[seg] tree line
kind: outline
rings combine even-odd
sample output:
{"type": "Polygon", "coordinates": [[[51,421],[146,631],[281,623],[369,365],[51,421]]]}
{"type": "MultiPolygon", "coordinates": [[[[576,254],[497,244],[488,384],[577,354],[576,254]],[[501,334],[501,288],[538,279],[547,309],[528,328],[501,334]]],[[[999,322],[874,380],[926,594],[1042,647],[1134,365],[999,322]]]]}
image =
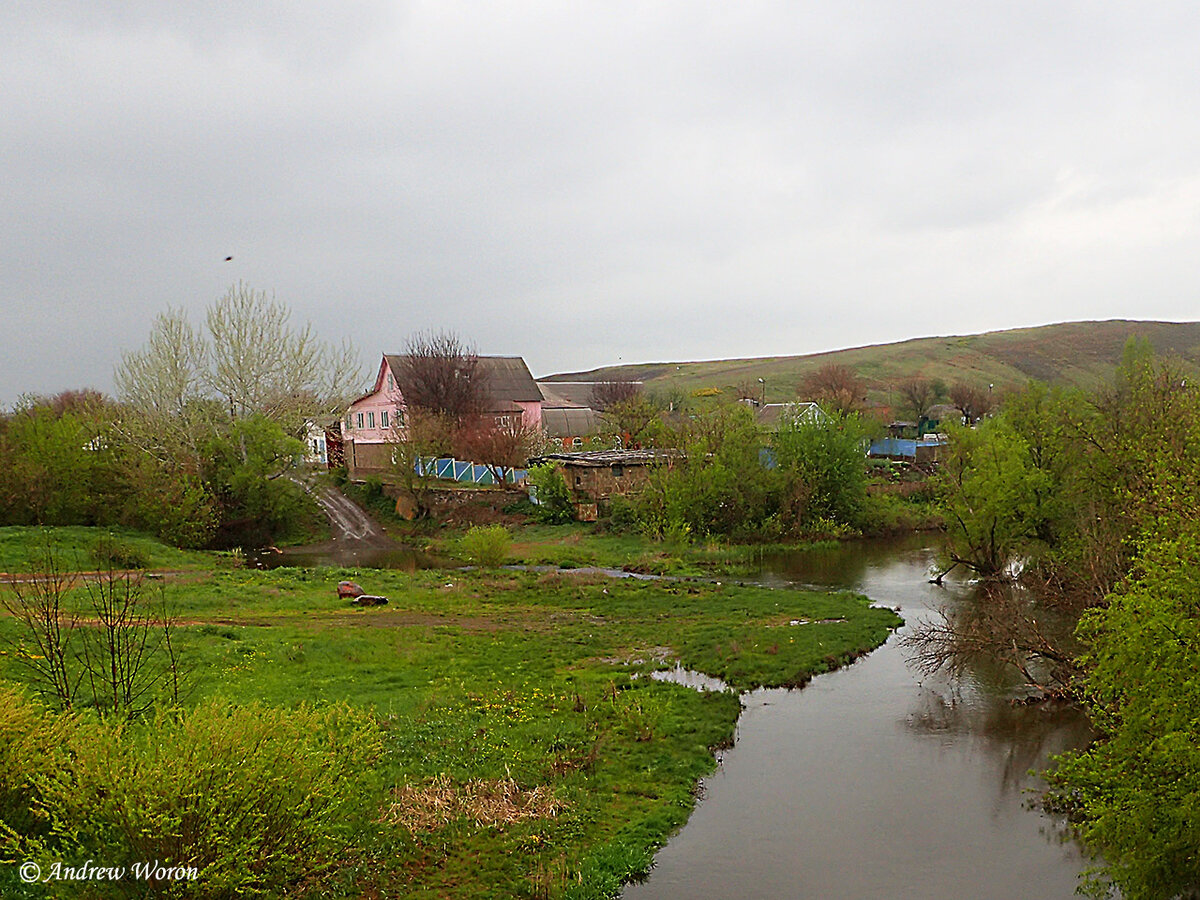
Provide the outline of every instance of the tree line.
{"type": "Polygon", "coordinates": [[[1190,364],[1158,357],[1146,340],[1132,339],[1112,380],[1091,390],[1034,384],[1010,397],[997,413],[974,429],[951,430],[951,453],[937,477],[946,516],[947,566],[959,566],[987,582],[1014,578],[1037,587],[1041,607],[1079,621],[1075,634],[1082,652],[1049,639],[1039,625],[1037,610],[1001,591],[983,591],[969,615],[952,621],[920,649],[936,662],[950,662],[955,645],[969,653],[985,650],[1017,665],[1035,658],[1063,694],[1082,701],[1101,736],[1090,748],[1064,756],[1051,776],[1050,806],[1067,814],[1091,849],[1103,857],[1083,887],[1096,896],[1106,896],[1114,885],[1128,898],[1169,898],[1200,893],[1200,545],[1200,380],[1190,364]]]}
{"type": "Polygon", "coordinates": [[[286,477],[306,448],[301,440],[306,422],[322,423],[337,417],[361,385],[360,365],[351,346],[334,347],[316,338],[310,325],[295,326],[286,305],[239,282],[208,308],[203,327],[195,327],[181,309],[170,309],[156,317],[146,345],[125,355],[117,369],[115,400],[92,390],[63,392],[53,397],[25,397],[0,420],[0,451],[8,464],[0,470],[0,525],[122,525],[144,530],[182,547],[258,546],[311,526],[317,511],[300,486],[286,477]]]}

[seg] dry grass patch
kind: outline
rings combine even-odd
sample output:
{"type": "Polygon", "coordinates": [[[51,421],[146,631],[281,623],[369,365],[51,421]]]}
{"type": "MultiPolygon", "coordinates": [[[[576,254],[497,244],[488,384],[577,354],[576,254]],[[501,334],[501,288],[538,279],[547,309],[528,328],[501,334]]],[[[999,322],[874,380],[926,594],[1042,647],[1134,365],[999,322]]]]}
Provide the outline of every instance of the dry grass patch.
{"type": "Polygon", "coordinates": [[[383,811],[380,821],[385,824],[402,826],[412,833],[435,831],[455,821],[468,819],[480,828],[500,828],[524,821],[552,818],[565,808],[565,804],[557,798],[548,786],[542,785],[531,790],[523,789],[512,779],[472,780],[460,785],[454,785],[448,775],[442,774],[420,784],[408,784],[395,788],[392,793],[393,800],[383,811]]]}

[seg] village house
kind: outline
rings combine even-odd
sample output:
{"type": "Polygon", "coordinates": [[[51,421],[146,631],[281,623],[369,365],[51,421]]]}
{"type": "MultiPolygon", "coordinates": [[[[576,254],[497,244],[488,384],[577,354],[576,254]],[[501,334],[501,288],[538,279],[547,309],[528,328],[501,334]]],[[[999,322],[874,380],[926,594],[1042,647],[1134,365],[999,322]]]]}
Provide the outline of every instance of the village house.
{"type": "MultiPolygon", "coordinates": [[[[384,354],[372,390],[351,404],[344,419],[343,434],[345,462],[351,479],[389,471],[393,464],[395,442],[404,439],[407,410],[403,380],[402,355],[384,354]]],[[[541,428],[543,397],[521,357],[479,356],[478,371],[486,378],[487,394],[483,414],[493,418],[500,427],[518,423],[530,428],[541,428]]]]}

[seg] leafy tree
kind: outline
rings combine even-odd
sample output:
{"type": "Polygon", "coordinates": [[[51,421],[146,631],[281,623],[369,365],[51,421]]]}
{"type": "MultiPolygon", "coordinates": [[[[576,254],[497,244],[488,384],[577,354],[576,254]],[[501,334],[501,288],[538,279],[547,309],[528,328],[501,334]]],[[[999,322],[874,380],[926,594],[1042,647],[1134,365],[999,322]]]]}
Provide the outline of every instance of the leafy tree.
{"type": "Polygon", "coordinates": [[[24,406],[0,422],[0,448],[6,464],[0,470],[0,517],[9,524],[91,524],[112,521],[111,500],[115,455],[110,439],[115,412],[106,404],[72,405],[31,397],[24,406]]]}
{"type": "Polygon", "coordinates": [[[1092,872],[1087,887],[1094,896],[1107,896],[1110,882],[1129,900],[1152,900],[1200,894],[1200,718],[1200,604],[1200,534],[1194,525],[1176,537],[1158,540],[1142,557],[1135,579],[1109,598],[1109,605],[1086,613],[1079,629],[1088,646],[1084,695],[1092,720],[1102,732],[1102,738],[1087,750],[1062,756],[1052,778],[1051,804],[1068,814],[1087,844],[1103,857],[1105,864],[1092,872]]]}
{"type": "Polygon", "coordinates": [[[303,443],[287,435],[279,425],[260,415],[234,422],[227,432],[213,437],[205,449],[205,467],[202,474],[219,508],[221,522],[216,540],[224,546],[262,546],[277,536],[289,534],[313,518],[312,502],[299,484],[286,477],[304,451],[303,443]]]}
{"type": "Polygon", "coordinates": [[[745,536],[778,528],[779,474],[764,464],[765,441],[751,411],[742,404],[717,408],[683,423],[673,442],[683,450],[683,458],[673,466],[659,468],[648,487],[636,500],[636,514],[643,530],[655,536],[712,535],[745,536]]]}
{"type": "Polygon", "coordinates": [[[999,577],[1014,557],[1034,551],[1042,533],[1053,484],[1047,473],[1034,464],[1028,443],[1003,419],[985,421],[978,429],[955,428],[951,430],[951,448],[935,481],[943,496],[947,520],[947,542],[950,561],[954,565],[963,565],[984,577],[999,577]]]}
{"type": "Polygon", "coordinates": [[[662,420],[662,408],[651,398],[643,392],[630,398],[611,403],[604,412],[602,418],[603,423],[622,446],[634,449],[649,446],[660,446],[671,443],[674,439],[662,420]]]}
{"type": "Polygon", "coordinates": [[[538,519],[549,524],[560,524],[573,521],[575,517],[575,512],[567,485],[561,471],[550,463],[531,467],[527,479],[535,488],[538,501],[538,519]]]}
{"type": "Polygon", "coordinates": [[[866,428],[856,414],[815,419],[792,416],[782,419],[773,444],[779,467],[785,478],[783,519],[797,527],[809,526],[822,521],[852,526],[859,525],[866,500],[866,428]]]}

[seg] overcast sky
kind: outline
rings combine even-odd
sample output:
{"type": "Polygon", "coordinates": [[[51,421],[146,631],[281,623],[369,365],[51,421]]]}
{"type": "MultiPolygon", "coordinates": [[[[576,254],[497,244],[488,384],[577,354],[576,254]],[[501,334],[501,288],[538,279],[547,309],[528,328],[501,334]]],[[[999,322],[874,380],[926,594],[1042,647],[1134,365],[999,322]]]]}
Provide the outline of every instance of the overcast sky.
{"type": "Polygon", "coordinates": [[[274,293],[329,340],[352,339],[369,369],[417,330],[454,330],[489,354],[523,355],[536,376],[620,362],[796,354],[933,334],[966,333],[1087,318],[1197,319],[1200,282],[1200,6],[1194,3],[936,2],[419,2],[225,2],[221,0],[43,0],[0,7],[0,406],[26,392],[92,386],[108,391],[120,354],[143,344],[156,313],[180,305],[199,323],[204,308],[238,280],[274,293]]]}

